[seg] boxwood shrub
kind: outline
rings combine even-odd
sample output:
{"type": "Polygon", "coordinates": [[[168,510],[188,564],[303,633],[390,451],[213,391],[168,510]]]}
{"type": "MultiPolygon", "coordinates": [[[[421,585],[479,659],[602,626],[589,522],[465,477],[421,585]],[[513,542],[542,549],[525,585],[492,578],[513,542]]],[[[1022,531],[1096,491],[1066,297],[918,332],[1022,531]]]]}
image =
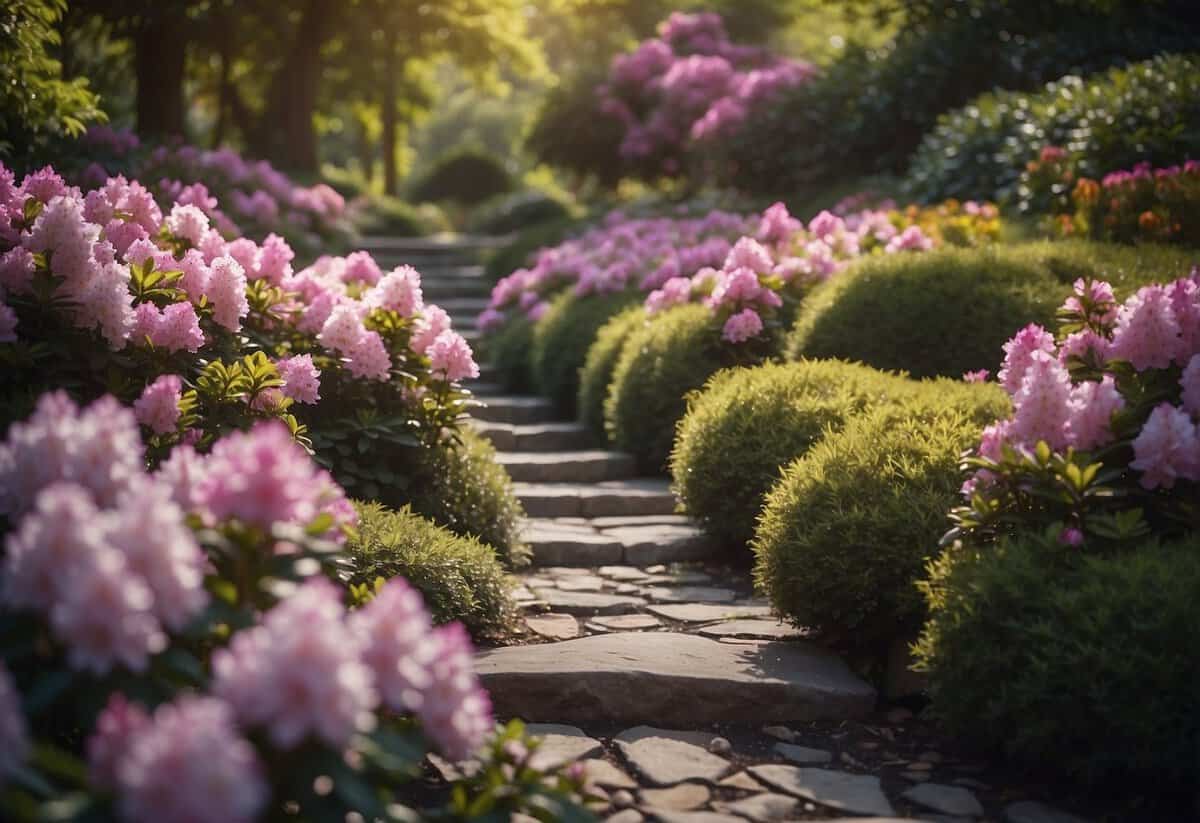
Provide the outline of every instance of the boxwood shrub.
{"type": "Polygon", "coordinates": [[[519,392],[531,391],[534,387],[530,364],[530,351],[533,340],[533,323],[523,317],[514,317],[498,330],[489,333],[482,340],[480,347],[486,361],[491,364],[495,372],[497,382],[510,391],[519,392]]]}
{"type": "Polygon", "coordinates": [[[981,548],[954,546],[929,565],[929,579],[922,584],[931,614],[915,650],[921,668],[927,671],[937,713],[953,731],[1031,763],[1066,772],[1099,791],[1116,791],[1124,803],[1139,795],[1178,807],[1161,817],[1144,809],[1135,819],[1189,819],[1200,778],[1200,713],[1196,699],[1200,677],[1200,613],[1195,600],[1200,587],[1200,538],[1193,536],[1176,545],[1160,545],[1150,542],[1113,555],[1066,555],[1060,547],[1029,537],[981,548]]]}
{"type": "Polygon", "coordinates": [[[478,204],[513,190],[513,179],[501,159],[486,152],[473,149],[464,149],[452,153],[438,160],[429,173],[412,187],[412,199],[421,202],[435,202],[448,201],[467,206],[478,204]]]}
{"type": "Polygon", "coordinates": [[[633,454],[642,473],[656,474],[664,471],[672,447],[676,423],[686,412],[686,394],[701,387],[710,376],[722,368],[759,362],[773,350],[774,341],[751,341],[735,346],[722,342],[720,330],[707,307],[690,303],[656,315],[626,338],[615,366],[604,407],[606,433],[614,447],[633,454]]]}
{"type": "Polygon", "coordinates": [[[525,190],[497,196],[478,206],[468,220],[468,230],[475,233],[494,235],[505,235],[544,223],[563,220],[570,217],[570,211],[567,205],[548,193],[538,190],[525,190]]]}
{"type": "Polygon", "coordinates": [[[1022,170],[1047,145],[1062,146],[1077,157],[1079,174],[1097,178],[1108,172],[1129,167],[1144,159],[1162,167],[1200,156],[1200,57],[1167,55],[1088,77],[1068,75],[1046,85],[1040,93],[997,92],[984,94],[962,108],[944,115],[916,149],[907,175],[910,195],[932,202],[947,197],[1004,199],[1012,193],[1022,170]]]}
{"type": "Polygon", "coordinates": [[[360,518],[356,534],[347,542],[345,549],[354,564],[352,583],[372,585],[377,578],[404,577],[421,592],[436,622],[461,621],[476,638],[502,635],[513,626],[517,611],[510,594],[511,583],[492,549],[475,539],[459,536],[411,512],[409,508],[391,510],[376,502],[356,504],[360,518]]]}
{"type": "Polygon", "coordinates": [[[524,565],[528,558],[528,548],[520,539],[519,523],[524,513],[506,470],[495,460],[495,451],[490,442],[465,427],[460,433],[461,442],[436,449],[422,449],[399,503],[411,503],[412,510],[459,535],[474,537],[491,546],[502,559],[515,566],[524,565]]]}
{"type": "Polygon", "coordinates": [[[775,610],[800,625],[816,628],[828,643],[874,656],[882,653],[888,642],[914,634],[924,618],[924,607],[915,583],[922,574],[926,560],[937,554],[939,540],[948,528],[947,512],[958,499],[962,478],[958,465],[961,453],[976,444],[983,426],[1007,413],[1007,399],[996,386],[947,381],[926,384],[924,389],[851,419],[842,430],[820,439],[806,454],[789,465],[767,495],[752,545],[756,557],[755,584],[769,595],[775,610]]]}
{"type": "Polygon", "coordinates": [[[725,370],[712,377],[701,390],[689,398],[687,415],[680,421],[671,458],[671,471],[675,490],[687,511],[712,535],[739,552],[750,542],[765,493],[780,476],[780,471],[821,439],[828,431],[840,429],[847,419],[863,410],[910,392],[915,382],[861,365],[832,359],[783,364],[771,363],[754,368],[725,370]]]}
{"type": "Polygon", "coordinates": [[[587,354],[579,375],[579,388],[577,406],[579,419],[600,438],[605,438],[604,407],[610,384],[625,341],[636,329],[648,322],[649,318],[642,306],[634,305],[612,317],[598,330],[587,354]]]}

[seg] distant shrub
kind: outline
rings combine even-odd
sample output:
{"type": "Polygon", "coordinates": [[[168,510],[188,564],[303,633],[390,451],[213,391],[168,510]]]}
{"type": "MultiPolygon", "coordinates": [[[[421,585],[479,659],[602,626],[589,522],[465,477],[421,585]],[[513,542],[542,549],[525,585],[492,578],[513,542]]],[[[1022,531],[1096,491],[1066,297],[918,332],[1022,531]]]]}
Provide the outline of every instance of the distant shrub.
{"type": "Polygon", "coordinates": [[[1006,198],[1013,195],[1023,169],[1046,146],[1062,147],[1077,159],[1079,175],[1094,177],[1144,161],[1163,166],[1188,158],[1200,158],[1200,58],[1193,56],[1162,56],[1086,78],[1070,74],[1046,85],[1040,93],[988,92],[964,107],[942,116],[914,154],[908,174],[909,193],[926,201],[949,197],[1006,198]]]}
{"type": "MultiPolygon", "coordinates": [[[[1177,812],[1191,805],[1200,775],[1200,714],[1196,710],[1196,687],[1200,680],[1200,611],[1196,607],[1196,592],[1200,590],[1200,541],[1194,535],[1176,544],[1144,543],[1113,554],[1079,554],[1030,536],[983,548],[953,546],[929,565],[929,580],[922,585],[931,616],[915,649],[920,666],[927,671],[938,716],[956,733],[1036,765],[1065,772],[1102,792],[1116,783],[1123,800],[1138,796],[1178,803],[1177,812]]],[[[1147,815],[1141,819],[1184,819],[1180,817],[1147,815]]]]}
{"type": "Polygon", "coordinates": [[[635,304],[611,318],[598,330],[592,343],[588,349],[584,364],[580,370],[577,409],[580,420],[599,437],[605,437],[604,414],[605,401],[615,368],[625,341],[637,328],[647,323],[649,319],[643,307],[635,304]]]}
{"type": "Polygon", "coordinates": [[[680,421],[671,458],[673,485],[686,509],[708,533],[739,550],[749,542],[766,493],[785,467],[802,455],[830,431],[839,430],[850,417],[908,391],[914,382],[857,364],[840,361],[805,361],[787,364],[767,364],[756,368],[723,370],[711,378],[701,390],[690,397],[686,416],[680,421]]]}
{"type": "Polygon", "coordinates": [[[354,562],[353,583],[372,585],[377,578],[404,577],[421,593],[437,624],[460,620],[477,638],[502,635],[513,626],[517,610],[509,594],[510,585],[503,568],[492,549],[475,539],[458,536],[413,513],[407,508],[393,511],[377,503],[361,503],[356,506],[359,513],[357,532],[346,544],[346,552],[354,562]]]}
{"type": "Polygon", "coordinates": [[[552,304],[550,309],[534,327],[530,361],[534,382],[538,390],[553,401],[558,411],[567,416],[574,416],[580,384],[579,372],[600,329],[611,318],[629,305],[640,303],[640,294],[632,290],[613,294],[578,296],[570,292],[560,295],[552,304]]]}
{"type": "Polygon", "coordinates": [[[357,229],[364,234],[376,234],[409,237],[425,236],[441,230],[446,227],[445,219],[432,204],[414,205],[397,198],[384,196],[370,198],[355,221],[357,229]]]}
{"type": "Polygon", "coordinates": [[[542,222],[520,231],[508,244],[496,250],[486,259],[484,275],[489,281],[495,282],[517,270],[530,264],[532,256],[540,249],[554,246],[560,243],[580,227],[580,221],[567,217],[542,222]]]}
{"type": "Polygon", "coordinates": [[[507,389],[513,391],[523,391],[532,390],[533,382],[530,366],[530,350],[533,343],[533,324],[525,318],[516,318],[498,330],[487,335],[481,343],[481,348],[497,375],[497,381],[507,389]]]}
{"type": "Polygon", "coordinates": [[[511,176],[500,160],[487,153],[474,150],[462,150],[442,158],[427,175],[412,188],[413,200],[433,202],[447,201],[468,206],[477,204],[512,190],[513,184],[511,176]]]}
{"type": "Polygon", "coordinates": [[[641,472],[658,474],[664,470],[671,450],[676,423],[686,412],[686,394],[702,386],[709,377],[722,368],[759,362],[770,354],[775,340],[757,339],[734,345],[723,343],[710,311],[701,304],[689,304],[665,311],[632,332],[622,346],[605,402],[605,428],[615,448],[634,454],[641,472]]]}
{"type": "Polygon", "coordinates": [[[570,211],[566,204],[546,193],[538,190],[529,190],[500,195],[481,204],[468,222],[469,231],[489,235],[504,235],[525,230],[538,225],[570,217],[570,211]]]}
{"type": "Polygon", "coordinates": [[[785,469],[780,480],[768,493],[753,542],[756,584],[768,593],[776,610],[797,624],[818,629],[829,643],[875,653],[920,627],[925,611],[915,584],[928,558],[937,554],[939,540],[947,529],[946,513],[957,501],[962,479],[958,469],[959,455],[976,441],[984,424],[998,411],[1004,413],[1008,402],[996,387],[945,380],[926,385],[911,398],[900,399],[851,420],[841,431],[826,436],[785,469]]]}

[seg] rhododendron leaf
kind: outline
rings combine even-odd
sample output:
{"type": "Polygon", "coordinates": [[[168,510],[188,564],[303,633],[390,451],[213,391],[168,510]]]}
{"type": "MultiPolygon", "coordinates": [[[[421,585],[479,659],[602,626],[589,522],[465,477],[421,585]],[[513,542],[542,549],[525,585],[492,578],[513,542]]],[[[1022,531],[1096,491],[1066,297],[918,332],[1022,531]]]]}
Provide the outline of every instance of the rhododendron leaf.
{"type": "Polygon", "coordinates": [[[327,512],[323,512],[305,527],[306,533],[312,536],[318,536],[326,533],[334,526],[335,522],[333,516],[327,512]]]}
{"type": "Polygon", "coordinates": [[[34,716],[55,703],[71,685],[74,675],[68,670],[49,671],[39,676],[32,686],[26,693],[24,699],[25,710],[29,715],[34,716]]]}
{"type": "Polygon", "coordinates": [[[44,207],[42,202],[33,197],[28,197],[25,202],[22,210],[23,218],[26,224],[32,224],[41,213],[44,207]]]}
{"type": "Polygon", "coordinates": [[[1039,441],[1035,449],[1035,453],[1038,463],[1043,466],[1050,462],[1052,454],[1050,446],[1044,441],[1039,441]]]}

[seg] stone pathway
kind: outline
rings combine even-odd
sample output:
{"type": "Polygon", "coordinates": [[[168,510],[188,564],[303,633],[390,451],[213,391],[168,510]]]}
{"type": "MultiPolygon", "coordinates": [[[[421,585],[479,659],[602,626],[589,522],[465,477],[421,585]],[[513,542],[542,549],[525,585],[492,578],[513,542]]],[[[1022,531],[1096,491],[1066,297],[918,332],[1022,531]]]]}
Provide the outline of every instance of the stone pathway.
{"type": "MultiPolygon", "coordinates": [[[[551,404],[539,397],[503,395],[486,371],[471,388],[486,405],[473,411],[471,425],[493,442],[526,510],[525,538],[532,548],[533,567],[521,573],[516,595],[525,612],[524,627],[513,645],[480,651],[476,665],[500,718],[522,717],[543,741],[532,757],[540,767],[580,762],[591,779],[594,808],[613,823],[809,820],[834,819],[1080,823],[1081,819],[1037,802],[1054,794],[1023,781],[1021,790],[977,759],[947,751],[934,728],[905,708],[881,706],[874,690],[835,656],[806,638],[806,632],[773,619],[765,601],[755,597],[748,577],[718,564],[718,547],[679,513],[666,479],[637,477],[631,456],[598,448],[583,425],[555,419],[551,404]]],[[[406,261],[422,271],[424,296],[449,311],[456,327],[474,341],[474,317],[485,307],[490,286],[482,278],[477,254],[492,241],[471,238],[456,244],[378,239],[369,246],[384,269],[406,261]]],[[[443,774],[472,767],[434,762],[443,774]]]]}

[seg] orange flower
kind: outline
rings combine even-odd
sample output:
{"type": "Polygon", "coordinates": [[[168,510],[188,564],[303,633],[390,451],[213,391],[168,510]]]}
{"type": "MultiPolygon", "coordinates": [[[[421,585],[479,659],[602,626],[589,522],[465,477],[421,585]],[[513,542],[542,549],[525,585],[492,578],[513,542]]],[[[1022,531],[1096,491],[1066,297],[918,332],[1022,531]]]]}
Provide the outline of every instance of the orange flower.
{"type": "Polygon", "coordinates": [[[1080,178],[1076,184],[1072,196],[1073,200],[1078,203],[1088,205],[1093,205],[1098,202],[1100,195],[1100,186],[1096,181],[1086,178],[1080,178]]]}
{"type": "Polygon", "coordinates": [[[1162,227],[1162,221],[1159,216],[1150,211],[1144,211],[1139,216],[1138,221],[1139,227],[1145,234],[1155,234],[1162,227]]]}

